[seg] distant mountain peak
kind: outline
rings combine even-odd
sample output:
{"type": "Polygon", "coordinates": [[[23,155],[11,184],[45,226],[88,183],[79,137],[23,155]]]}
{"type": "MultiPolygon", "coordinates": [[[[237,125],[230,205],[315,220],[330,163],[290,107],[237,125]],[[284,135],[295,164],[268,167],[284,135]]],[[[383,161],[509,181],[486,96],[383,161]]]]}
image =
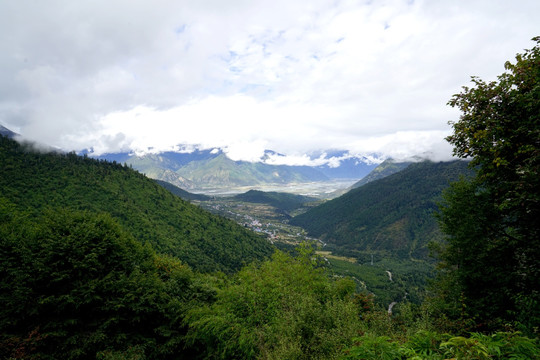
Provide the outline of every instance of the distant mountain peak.
{"type": "Polygon", "coordinates": [[[3,136],[10,138],[12,138],[20,136],[20,135],[1,125],[0,126],[0,135],[3,136]]]}

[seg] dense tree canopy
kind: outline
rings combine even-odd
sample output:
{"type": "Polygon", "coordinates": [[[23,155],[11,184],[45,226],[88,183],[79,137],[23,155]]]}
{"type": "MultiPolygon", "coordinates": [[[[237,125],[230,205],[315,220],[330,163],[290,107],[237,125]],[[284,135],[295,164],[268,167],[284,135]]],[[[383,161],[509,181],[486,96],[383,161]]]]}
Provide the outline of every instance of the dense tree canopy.
{"type": "Polygon", "coordinates": [[[432,214],[437,208],[437,202],[440,198],[443,189],[447,188],[450,182],[458,180],[461,175],[470,174],[466,161],[442,162],[437,163],[426,161],[412,164],[404,170],[354,189],[335,199],[326,202],[292,219],[291,224],[303,227],[312,236],[320,238],[332,247],[346,249],[349,254],[382,252],[404,259],[410,258],[423,259],[428,257],[427,242],[442,238],[432,214]]]}
{"type": "Polygon", "coordinates": [[[464,158],[472,157],[471,165],[477,169],[477,175],[472,182],[454,185],[446,195],[440,215],[442,229],[448,236],[448,245],[442,254],[443,265],[456,290],[463,296],[462,302],[470,316],[475,317],[477,324],[490,324],[495,327],[496,319],[507,321],[516,321],[530,331],[539,326],[540,253],[540,42],[539,38],[532,39],[538,44],[533,48],[517,55],[515,64],[505,63],[506,72],[499,76],[497,81],[487,83],[475,77],[471,78],[475,87],[464,87],[461,93],[454,95],[449,104],[462,110],[461,120],[451,123],[454,133],[446,139],[454,146],[454,155],[464,158]]]}
{"type": "Polygon", "coordinates": [[[37,152],[31,145],[22,145],[11,139],[0,136],[0,185],[1,195],[10,201],[20,210],[27,210],[31,216],[38,216],[46,207],[107,212],[140,242],[152,244],[156,251],[177,257],[197,270],[212,272],[216,271],[233,272],[255,259],[260,259],[271,254],[273,249],[268,241],[230,220],[212,214],[174,195],[143,175],[126,166],[70,154],[37,152]]]}
{"type": "Polygon", "coordinates": [[[0,358],[76,359],[95,358],[98,353],[134,349],[153,358],[165,359],[173,352],[176,359],[181,350],[180,342],[183,327],[180,322],[184,302],[191,296],[192,271],[177,260],[157,255],[152,249],[137,242],[108,215],[85,212],[49,211],[39,218],[30,220],[26,215],[17,213],[12,205],[0,197],[0,318],[0,358]]]}

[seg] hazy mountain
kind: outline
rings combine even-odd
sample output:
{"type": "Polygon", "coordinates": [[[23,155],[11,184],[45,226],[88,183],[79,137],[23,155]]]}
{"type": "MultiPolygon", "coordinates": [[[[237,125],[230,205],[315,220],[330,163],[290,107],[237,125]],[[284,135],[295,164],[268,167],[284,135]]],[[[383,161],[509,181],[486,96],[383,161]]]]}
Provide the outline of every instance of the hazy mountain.
{"type": "MultiPolygon", "coordinates": [[[[195,189],[200,190],[210,187],[221,187],[252,186],[268,184],[286,184],[292,182],[307,182],[326,181],[330,179],[360,179],[377,166],[366,158],[349,157],[348,152],[338,151],[323,154],[328,158],[334,158],[329,165],[312,166],[272,165],[274,161],[284,160],[285,155],[267,149],[260,162],[234,161],[228,158],[224,152],[218,149],[206,150],[195,150],[188,152],[186,148],[182,152],[166,152],[155,154],[136,155],[127,153],[107,154],[102,155],[96,158],[127,164],[150,177],[168,182],[184,189],[191,190],[195,189]]],[[[322,154],[315,154],[315,159],[322,154]]]]}
{"type": "MultiPolygon", "coordinates": [[[[353,156],[347,151],[321,151],[310,154],[309,158],[313,160],[322,158],[327,159],[327,164],[312,166],[329,178],[332,179],[359,179],[365,176],[377,166],[377,163],[372,160],[362,156],[353,156]]],[[[263,161],[285,159],[287,156],[268,150],[267,150],[264,157],[262,159],[263,161]]]]}
{"type": "Polygon", "coordinates": [[[126,166],[65,153],[40,153],[32,151],[30,146],[26,146],[2,136],[0,140],[0,162],[1,166],[0,187],[0,203],[13,204],[20,211],[28,212],[28,216],[38,216],[48,209],[58,208],[88,211],[94,213],[107,212],[139,241],[150,244],[159,252],[176,256],[196,269],[204,271],[221,271],[230,272],[255,259],[260,259],[272,253],[272,247],[266,240],[245,229],[234,222],[209,213],[171,193],[152,180],[126,166]]]}
{"type": "Polygon", "coordinates": [[[318,166],[317,169],[330,178],[353,179],[360,179],[367,175],[375,168],[376,168],[377,164],[364,162],[360,159],[352,158],[341,160],[341,161],[339,166],[333,167],[327,164],[322,166],[318,166]]]}
{"type": "Polygon", "coordinates": [[[3,136],[10,138],[12,138],[18,135],[18,134],[1,125],[0,126],[0,135],[3,136]]]}
{"type": "Polygon", "coordinates": [[[263,184],[281,184],[295,182],[324,181],[329,179],[324,175],[311,167],[300,166],[270,165],[258,162],[234,161],[230,159],[224,154],[220,154],[216,157],[208,160],[193,161],[177,170],[176,173],[194,183],[200,188],[209,187],[238,186],[245,186],[263,184]]]}
{"type": "Polygon", "coordinates": [[[346,151],[329,151],[324,153],[327,158],[341,159],[337,163],[331,162],[321,166],[318,166],[317,169],[330,178],[353,179],[361,179],[371,172],[378,164],[365,157],[352,156],[346,151]]]}
{"type": "Polygon", "coordinates": [[[396,162],[391,159],[387,159],[382,163],[377,166],[368,174],[356,183],[350,187],[353,189],[357,188],[370,182],[380,179],[398,172],[404,169],[409,166],[412,162],[396,162]]]}
{"type": "Polygon", "coordinates": [[[138,155],[131,153],[111,153],[105,154],[95,157],[97,159],[117,162],[123,164],[127,164],[151,178],[164,181],[174,185],[182,189],[194,189],[198,185],[176,173],[177,170],[193,161],[209,160],[218,156],[222,151],[206,150],[195,150],[190,152],[164,152],[157,154],[151,154],[138,155]]]}
{"type": "Polygon", "coordinates": [[[309,234],[337,247],[354,251],[382,251],[403,257],[426,258],[427,252],[427,242],[441,238],[433,213],[437,207],[437,203],[443,190],[453,181],[458,180],[459,176],[470,173],[466,162],[462,161],[436,163],[430,162],[413,163],[403,170],[350,191],[340,197],[322,204],[292,219],[291,224],[301,226],[307,230],[309,234]]]}

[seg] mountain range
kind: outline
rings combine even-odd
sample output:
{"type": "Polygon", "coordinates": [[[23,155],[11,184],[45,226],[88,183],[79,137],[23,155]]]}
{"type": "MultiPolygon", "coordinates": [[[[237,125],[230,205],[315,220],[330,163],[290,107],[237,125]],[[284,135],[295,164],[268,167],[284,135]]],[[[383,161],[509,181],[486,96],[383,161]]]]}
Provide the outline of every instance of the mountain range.
{"type": "MultiPolygon", "coordinates": [[[[245,187],[255,188],[266,185],[284,185],[294,183],[324,182],[336,179],[347,179],[358,180],[369,174],[378,164],[377,156],[370,158],[351,154],[347,151],[327,151],[311,154],[309,159],[313,165],[285,165],[287,161],[287,156],[267,149],[259,161],[237,161],[230,159],[222,149],[200,149],[196,147],[184,145],[178,147],[178,151],[169,151],[158,153],[151,152],[143,154],[129,152],[111,153],[94,156],[93,148],[85,150],[78,153],[100,160],[125,164],[153,179],[164,181],[182,189],[198,192],[204,192],[210,189],[245,187]]],[[[19,135],[0,125],[0,134],[12,138],[19,135]]]]}
{"type": "MultiPolygon", "coordinates": [[[[328,201],[292,219],[290,223],[305,228],[311,236],[320,238],[327,243],[347,252],[385,251],[411,257],[424,257],[427,253],[426,241],[440,238],[436,223],[432,216],[438,198],[448,183],[469,172],[466,162],[434,163],[430,162],[410,163],[399,163],[389,159],[377,166],[358,161],[352,166],[352,159],[346,159],[345,167],[356,168],[357,173],[371,167],[375,167],[368,175],[354,185],[350,191],[332,201],[328,201]]],[[[81,189],[82,184],[66,186],[59,184],[58,174],[44,169],[42,165],[56,156],[59,160],[51,162],[53,168],[58,167],[61,174],[87,173],[87,170],[77,170],[79,162],[74,160],[82,158],[90,166],[97,164],[107,173],[106,166],[111,169],[132,167],[146,173],[160,176],[166,180],[156,180],[157,184],[183,199],[203,201],[209,199],[203,195],[187,192],[181,184],[198,182],[198,188],[217,186],[233,186],[282,182],[322,181],[330,179],[319,167],[274,165],[230,160],[223,151],[197,150],[190,152],[170,152],[140,156],[126,153],[108,155],[95,160],[87,157],[77,157],[73,154],[50,154],[40,157],[27,151],[18,150],[19,156],[27,158],[26,162],[35,164],[33,169],[22,167],[16,168],[26,176],[19,180],[21,174],[11,174],[9,164],[15,160],[4,159],[3,180],[13,177],[19,179],[11,184],[4,183],[3,194],[20,193],[22,184],[27,183],[29,178],[38,179],[39,171],[48,173],[39,185],[28,184],[28,188],[45,189],[49,192],[38,196],[52,203],[81,204],[80,196],[84,191],[95,198],[90,205],[82,206],[99,209],[104,194],[111,193],[111,189],[95,187],[90,191],[81,189]]],[[[258,202],[294,208],[311,199],[303,197],[293,197],[273,192],[251,191],[237,196],[240,201],[258,202]]],[[[122,185],[114,197],[125,192],[123,196],[133,202],[139,195],[127,194],[127,185],[122,185]]],[[[134,221],[137,216],[130,216],[130,222],[141,232],[140,224],[145,224],[149,220],[134,221]]],[[[86,178],[103,187],[108,185],[91,174],[86,178]]],[[[146,188],[135,181],[128,186],[139,188],[146,188]]],[[[8,137],[15,134],[2,127],[2,131],[8,137]]],[[[202,263],[214,261],[206,258],[202,263]]],[[[269,151],[268,156],[277,156],[269,151]]],[[[119,218],[128,218],[119,213],[119,218]]],[[[111,211],[117,211],[113,205],[111,211]]]]}
{"type": "Polygon", "coordinates": [[[349,156],[346,152],[333,152],[325,155],[335,160],[330,164],[309,166],[305,165],[276,165],[271,163],[270,159],[279,160],[283,155],[268,150],[259,162],[237,161],[231,160],[224,152],[218,149],[211,150],[196,150],[188,152],[164,152],[157,154],[148,154],[140,155],[129,153],[104,154],[95,158],[127,164],[151,178],[167,182],[186,190],[202,192],[209,189],[239,187],[254,187],[263,185],[317,182],[322,182],[334,179],[360,179],[367,174],[378,165],[365,158],[349,156]]]}

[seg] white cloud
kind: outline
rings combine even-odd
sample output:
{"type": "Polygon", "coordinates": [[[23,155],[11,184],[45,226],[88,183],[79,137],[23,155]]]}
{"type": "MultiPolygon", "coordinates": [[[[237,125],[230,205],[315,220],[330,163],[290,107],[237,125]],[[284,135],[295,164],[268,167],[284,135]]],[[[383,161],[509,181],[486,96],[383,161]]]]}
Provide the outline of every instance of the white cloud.
{"type": "Polygon", "coordinates": [[[349,145],[352,148],[357,152],[361,153],[365,153],[367,149],[376,153],[384,154],[386,157],[390,157],[396,160],[405,161],[414,160],[415,157],[429,158],[435,161],[446,161],[450,160],[452,151],[451,146],[443,139],[450,134],[450,131],[401,131],[376,137],[370,137],[349,145]]]}
{"type": "Polygon", "coordinates": [[[69,150],[93,147],[96,152],[151,149],[155,151],[175,149],[180,143],[209,148],[221,147],[234,159],[257,159],[268,148],[290,155],[286,162],[315,161],[305,154],[324,149],[344,149],[356,154],[371,153],[404,158],[422,153],[446,159],[452,150],[443,140],[450,130],[447,123],[460,115],[445,104],[474,74],[491,81],[503,71],[503,63],[532,45],[531,38],[539,34],[537,15],[540,11],[540,2],[532,0],[497,2],[483,0],[446,2],[391,0],[373,2],[323,1],[293,2],[286,0],[180,2],[171,0],[155,3],[128,0],[80,2],[19,0],[0,4],[0,122],[27,137],[69,150]]]}

